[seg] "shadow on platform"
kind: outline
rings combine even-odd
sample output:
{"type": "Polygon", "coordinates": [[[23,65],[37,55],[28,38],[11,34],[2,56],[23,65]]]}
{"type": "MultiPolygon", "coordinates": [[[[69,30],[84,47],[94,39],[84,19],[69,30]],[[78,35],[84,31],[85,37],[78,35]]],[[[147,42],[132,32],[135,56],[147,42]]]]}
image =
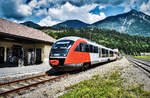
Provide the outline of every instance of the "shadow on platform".
{"type": "Polygon", "coordinates": [[[17,64],[7,63],[2,63],[1,65],[0,63],[0,68],[11,67],[17,67],[18,65],[17,64]]]}

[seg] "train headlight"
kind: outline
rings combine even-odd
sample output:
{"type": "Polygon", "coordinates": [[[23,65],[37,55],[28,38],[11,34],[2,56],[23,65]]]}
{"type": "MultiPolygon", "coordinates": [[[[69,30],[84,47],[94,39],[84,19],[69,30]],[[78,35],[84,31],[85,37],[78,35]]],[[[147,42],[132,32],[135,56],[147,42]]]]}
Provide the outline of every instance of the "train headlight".
{"type": "Polygon", "coordinates": [[[64,55],[64,57],[68,55],[64,54],[63,57],[64,55]]]}

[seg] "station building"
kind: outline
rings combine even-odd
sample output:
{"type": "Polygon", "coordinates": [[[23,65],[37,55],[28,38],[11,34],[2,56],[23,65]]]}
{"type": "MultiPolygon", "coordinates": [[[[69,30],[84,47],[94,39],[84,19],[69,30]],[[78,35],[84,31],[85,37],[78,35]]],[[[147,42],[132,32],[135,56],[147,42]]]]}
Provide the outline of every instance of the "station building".
{"type": "Polygon", "coordinates": [[[50,49],[52,45],[55,41],[55,39],[41,31],[19,24],[0,18],[0,68],[6,66],[6,65],[17,66],[24,66],[28,65],[44,63],[48,63],[50,49]]]}

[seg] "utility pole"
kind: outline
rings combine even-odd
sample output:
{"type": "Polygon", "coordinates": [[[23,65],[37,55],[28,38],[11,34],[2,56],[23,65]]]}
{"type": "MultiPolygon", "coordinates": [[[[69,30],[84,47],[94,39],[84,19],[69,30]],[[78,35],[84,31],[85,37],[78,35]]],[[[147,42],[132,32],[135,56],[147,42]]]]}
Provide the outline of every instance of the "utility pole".
{"type": "Polygon", "coordinates": [[[89,37],[92,42],[92,34],[93,28],[91,28],[89,33],[89,37]]]}

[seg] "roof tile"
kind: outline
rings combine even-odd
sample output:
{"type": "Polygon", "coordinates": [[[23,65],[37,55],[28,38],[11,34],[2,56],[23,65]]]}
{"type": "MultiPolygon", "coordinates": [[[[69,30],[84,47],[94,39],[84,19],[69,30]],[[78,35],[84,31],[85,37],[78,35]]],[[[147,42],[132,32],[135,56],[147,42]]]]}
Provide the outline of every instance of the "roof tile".
{"type": "Polygon", "coordinates": [[[0,32],[3,33],[14,35],[28,38],[39,40],[46,42],[55,42],[55,39],[50,36],[39,30],[28,27],[23,25],[12,22],[9,21],[4,19],[0,18],[0,32]]]}

